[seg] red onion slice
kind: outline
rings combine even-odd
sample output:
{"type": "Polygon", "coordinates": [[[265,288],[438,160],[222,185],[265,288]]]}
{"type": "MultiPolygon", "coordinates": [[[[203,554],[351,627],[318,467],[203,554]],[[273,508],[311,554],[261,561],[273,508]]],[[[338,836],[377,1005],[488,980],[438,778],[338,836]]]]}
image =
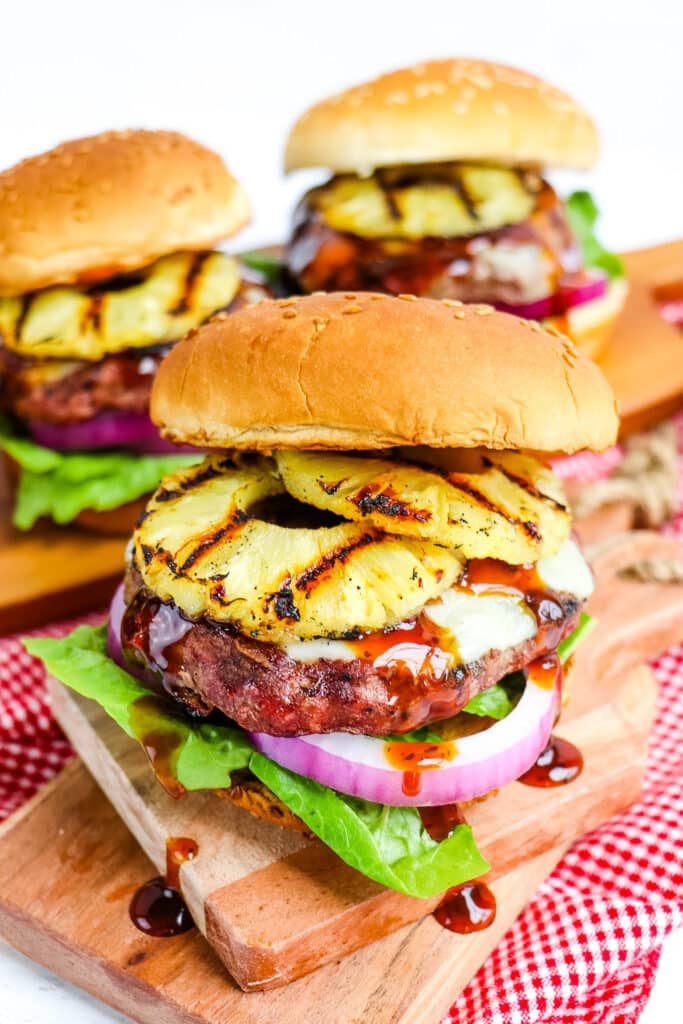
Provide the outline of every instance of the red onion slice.
{"type": "MultiPolygon", "coordinates": [[[[276,737],[261,733],[248,734],[256,748],[281,766],[346,794],[393,806],[434,806],[473,799],[515,780],[532,766],[548,742],[559,701],[561,668],[555,655],[534,661],[529,667],[526,687],[518,704],[506,717],[479,733],[454,741],[448,757],[438,758],[415,773],[419,778],[413,786],[405,786],[404,770],[392,766],[387,760],[385,740],[342,733],[296,737],[276,737]]],[[[404,744],[422,755],[426,744],[404,744]]]]}
{"type": "Polygon", "coordinates": [[[604,296],[608,290],[609,278],[600,271],[582,271],[568,280],[575,283],[561,284],[558,292],[528,303],[514,304],[495,302],[496,308],[505,312],[528,319],[540,321],[550,317],[560,315],[572,307],[584,304],[604,296]]]}
{"type": "Polygon", "coordinates": [[[28,427],[34,440],[45,447],[59,451],[88,450],[107,448],[121,448],[148,454],[174,454],[197,451],[194,447],[176,445],[163,438],[147,414],[128,412],[107,412],[82,422],[73,424],[53,424],[37,420],[29,420],[28,427]]]}
{"type": "Polygon", "coordinates": [[[553,294],[528,303],[515,304],[511,304],[500,301],[495,303],[496,308],[500,310],[526,319],[535,320],[541,320],[551,316],[558,312],[558,296],[553,294]]]}
{"type": "Polygon", "coordinates": [[[608,290],[609,282],[608,276],[598,271],[584,271],[581,275],[580,283],[560,288],[560,298],[561,306],[566,310],[603,297],[608,290]]]}

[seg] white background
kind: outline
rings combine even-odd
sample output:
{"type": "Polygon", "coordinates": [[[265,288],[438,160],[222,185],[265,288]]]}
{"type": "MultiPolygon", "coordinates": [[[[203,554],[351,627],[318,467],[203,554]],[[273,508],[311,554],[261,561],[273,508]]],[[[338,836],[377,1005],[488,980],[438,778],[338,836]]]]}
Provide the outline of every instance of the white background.
{"type": "MultiPolygon", "coordinates": [[[[601,235],[608,246],[624,250],[683,236],[683,146],[681,136],[683,97],[683,8],[680,2],[615,0],[448,0],[352,0],[220,2],[216,0],[107,0],[0,0],[2,47],[0,51],[0,168],[63,140],[113,127],[163,127],[184,130],[221,152],[247,189],[254,209],[252,224],[235,244],[244,247],[283,238],[292,204],[312,179],[303,173],[284,181],[279,169],[286,130],[298,113],[317,98],[388,69],[435,56],[481,56],[525,67],[567,89],[591,111],[602,134],[601,162],[592,174],[552,176],[559,187],[590,187],[602,207],[601,235]]],[[[119,1019],[0,946],[0,1021],[4,1024],[92,1024],[119,1019]]],[[[683,961],[683,936],[672,946],[644,1024],[672,1021],[680,1001],[674,963],[683,961]]]]}

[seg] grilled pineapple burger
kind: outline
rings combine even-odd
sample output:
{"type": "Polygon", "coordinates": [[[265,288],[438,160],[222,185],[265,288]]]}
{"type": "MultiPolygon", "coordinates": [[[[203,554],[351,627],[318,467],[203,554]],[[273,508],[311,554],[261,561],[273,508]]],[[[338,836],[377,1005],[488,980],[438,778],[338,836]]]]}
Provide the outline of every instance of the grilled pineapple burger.
{"type": "Polygon", "coordinates": [[[263,294],[258,285],[245,282],[235,260],[212,246],[238,229],[249,219],[247,198],[218,155],[182,135],[164,131],[126,131],[68,142],[0,173],[0,403],[16,422],[2,426],[0,444],[21,468],[15,522],[24,529],[46,514],[61,522],[79,518],[87,524],[130,531],[135,518],[129,503],[152,491],[164,474],[193,459],[161,439],[148,414],[151,385],[162,357],[171,344],[219,310],[230,309],[263,294]]]}
{"type": "Polygon", "coordinates": [[[453,59],[428,62],[388,74],[318,103],[299,118],[288,137],[285,169],[330,168],[335,176],[303,197],[296,211],[288,256],[290,270],[305,290],[367,288],[479,302],[558,326],[594,357],[599,352],[622,305],[626,288],[620,261],[601,247],[592,233],[597,211],[589,193],[579,192],[564,203],[540,173],[545,166],[587,168],[595,162],[598,145],[594,124],[574,101],[549,84],[523,71],[478,60],[453,59]]]}
{"type": "Polygon", "coordinates": [[[434,834],[432,807],[473,800],[521,776],[543,751],[559,709],[563,662],[582,630],[581,607],[593,588],[591,573],[574,539],[561,485],[544,461],[544,454],[611,445],[617,429],[614,399],[600,371],[565,338],[485,306],[465,306],[455,301],[348,292],[266,302],[191,332],[166,358],[154,386],[151,414],[167,439],[212,448],[204,462],[163,479],[133,534],[125,582],[112,604],[107,655],[105,631],[82,628],[63,641],[30,640],[53,674],[106,708],[128,733],[143,742],[161,779],[169,788],[218,788],[256,814],[315,833],[347,862],[377,881],[414,896],[429,897],[486,871],[469,827],[452,813],[448,830],[434,834]]]}

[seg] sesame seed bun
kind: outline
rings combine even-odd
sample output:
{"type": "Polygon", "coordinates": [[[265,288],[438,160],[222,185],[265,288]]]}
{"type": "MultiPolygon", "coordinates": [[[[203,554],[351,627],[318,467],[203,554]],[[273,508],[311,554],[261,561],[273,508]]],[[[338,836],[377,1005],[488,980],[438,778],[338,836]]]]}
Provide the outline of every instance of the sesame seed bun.
{"type": "Polygon", "coordinates": [[[466,306],[453,301],[362,293],[331,293],[264,302],[228,316],[220,316],[181,340],[162,363],[153,387],[151,414],[164,435],[172,440],[202,446],[256,450],[280,448],[378,449],[396,446],[473,447],[571,452],[584,448],[602,449],[615,441],[618,423],[614,397],[601,371],[565,337],[486,306],[466,306]]]}
{"type": "Polygon", "coordinates": [[[308,167],[325,167],[337,172],[368,172],[380,167],[441,161],[469,160],[521,166],[591,167],[596,160],[598,145],[595,127],[588,115],[564,92],[527,72],[482,60],[456,58],[431,61],[389,73],[317,103],[297,120],[287,141],[284,164],[287,171],[308,167]]]}
{"type": "Polygon", "coordinates": [[[144,266],[163,255],[179,250],[203,250],[237,231],[250,217],[246,194],[217,154],[177,132],[133,130],[107,133],[62,144],[44,154],[30,158],[0,174],[0,295],[16,295],[46,286],[92,280],[144,266]]]}

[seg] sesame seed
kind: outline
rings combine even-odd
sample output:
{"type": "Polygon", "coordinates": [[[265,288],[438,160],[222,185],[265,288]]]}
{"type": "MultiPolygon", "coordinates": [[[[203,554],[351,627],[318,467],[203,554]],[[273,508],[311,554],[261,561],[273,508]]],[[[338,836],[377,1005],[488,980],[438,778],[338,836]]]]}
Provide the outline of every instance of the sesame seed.
{"type": "Polygon", "coordinates": [[[406,301],[416,301],[417,297],[413,294],[406,293],[402,293],[398,295],[399,299],[406,301]]]}
{"type": "Polygon", "coordinates": [[[298,315],[295,310],[290,308],[286,308],[283,312],[283,317],[289,319],[294,318],[298,315]]]}
{"type": "Polygon", "coordinates": [[[484,304],[474,306],[474,312],[478,315],[483,316],[488,315],[494,312],[494,310],[492,306],[484,304]]]}
{"type": "Polygon", "coordinates": [[[355,300],[356,298],[356,294],[354,293],[344,293],[344,298],[348,300],[355,300]]]}
{"type": "Polygon", "coordinates": [[[222,321],[228,319],[228,315],[225,311],[221,311],[214,314],[211,318],[211,322],[222,321]]]}
{"type": "Polygon", "coordinates": [[[278,301],[278,305],[282,308],[290,306],[296,305],[298,300],[297,297],[290,297],[288,298],[282,299],[278,301]]]}
{"type": "Polygon", "coordinates": [[[461,320],[465,319],[466,314],[464,310],[456,310],[453,315],[455,319],[461,320]]]}
{"type": "Polygon", "coordinates": [[[383,299],[387,297],[382,294],[378,293],[374,293],[370,295],[371,300],[378,300],[383,299]]]}
{"type": "Polygon", "coordinates": [[[352,305],[342,310],[342,314],[346,315],[347,314],[352,314],[359,313],[363,311],[363,307],[356,305],[352,305]]]}
{"type": "Polygon", "coordinates": [[[444,298],[446,299],[442,299],[442,304],[450,308],[452,307],[454,308],[463,306],[463,302],[459,300],[444,298]]]}
{"type": "Polygon", "coordinates": [[[310,293],[311,296],[322,296],[327,294],[325,290],[317,290],[310,293]]]}

